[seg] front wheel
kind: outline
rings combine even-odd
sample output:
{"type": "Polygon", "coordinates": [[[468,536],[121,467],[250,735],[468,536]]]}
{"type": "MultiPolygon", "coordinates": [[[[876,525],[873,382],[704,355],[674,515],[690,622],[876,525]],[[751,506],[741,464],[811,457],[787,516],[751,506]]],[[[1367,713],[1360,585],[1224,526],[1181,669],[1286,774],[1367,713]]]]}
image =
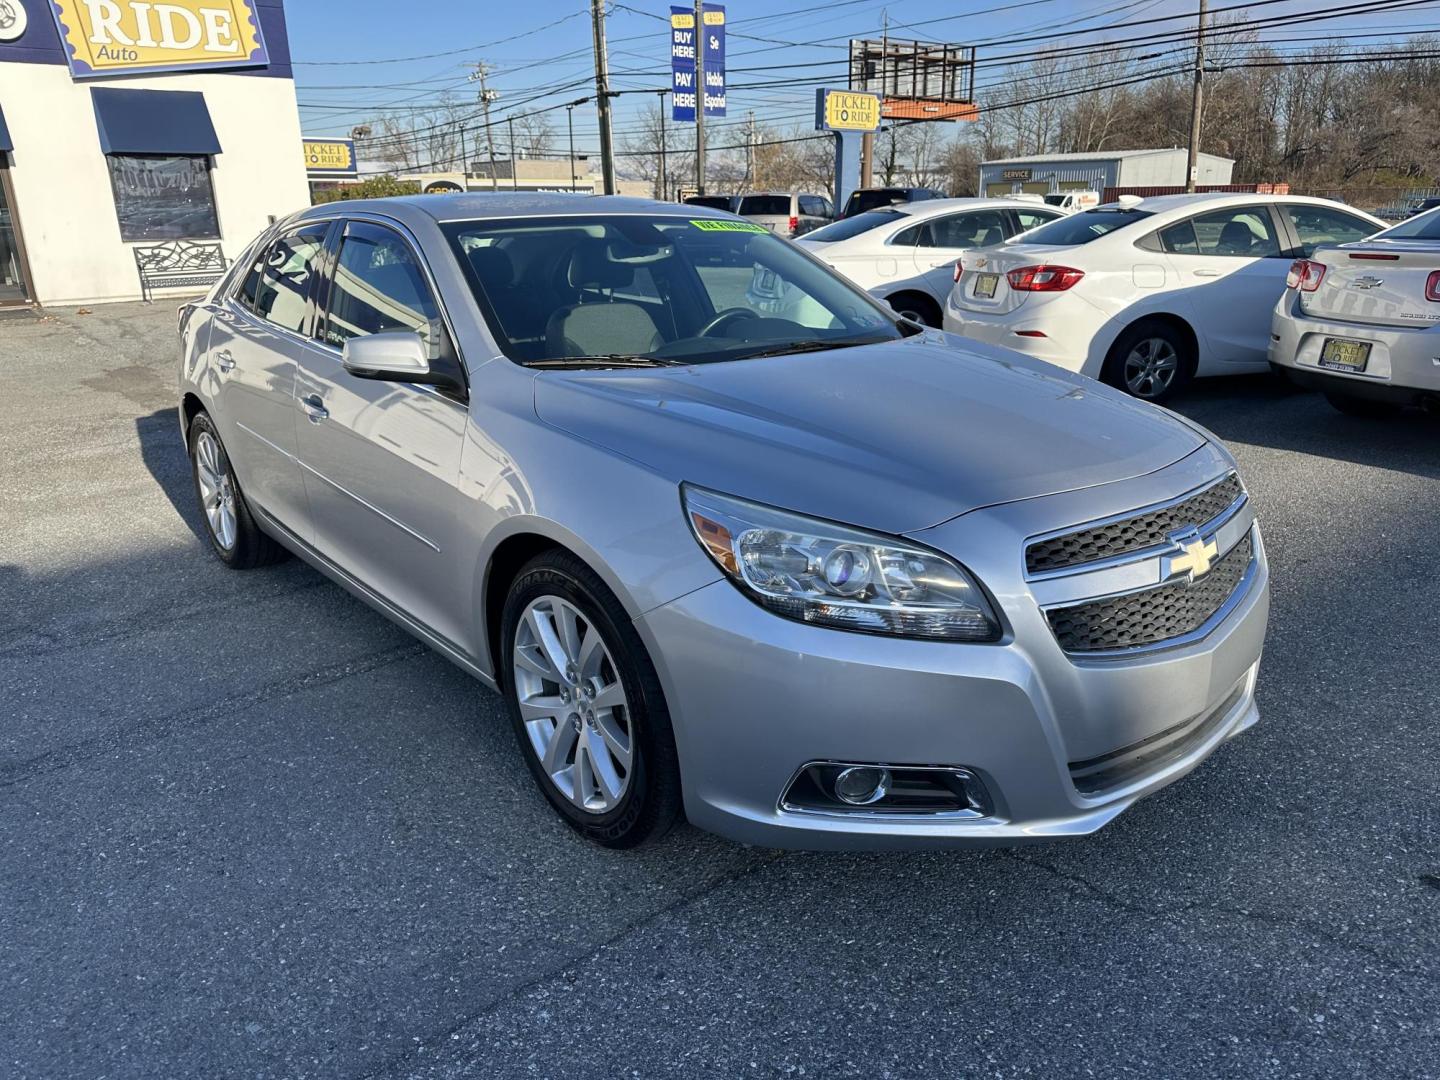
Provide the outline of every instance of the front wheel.
{"type": "Polygon", "coordinates": [[[663,835],[680,816],[681,796],[678,761],[667,710],[657,676],[643,644],[619,601],[589,568],[569,554],[557,551],[539,555],[521,571],[509,590],[502,617],[502,681],[517,738],[534,779],[553,807],[574,830],[607,847],[630,848],[663,835]]]}
{"type": "Polygon", "coordinates": [[[1184,389],[1194,375],[1195,361],[1191,344],[1182,333],[1169,323],[1160,321],[1145,321],[1127,329],[1114,343],[1102,369],[1102,381],[1145,401],[1160,403],[1168,400],[1184,389]]]}

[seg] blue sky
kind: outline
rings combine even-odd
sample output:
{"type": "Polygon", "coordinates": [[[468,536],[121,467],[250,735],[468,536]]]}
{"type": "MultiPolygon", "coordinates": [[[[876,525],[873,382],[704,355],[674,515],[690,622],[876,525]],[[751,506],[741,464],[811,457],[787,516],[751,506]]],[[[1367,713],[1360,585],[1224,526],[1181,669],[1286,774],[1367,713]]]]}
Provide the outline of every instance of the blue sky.
{"type": "MultiPolygon", "coordinates": [[[[444,90],[467,105],[475,100],[476,84],[465,82],[469,65],[482,60],[494,68],[491,85],[501,96],[494,115],[531,110],[584,96],[594,90],[588,0],[529,0],[525,2],[441,0],[399,8],[392,0],[348,0],[343,4],[290,0],[287,11],[302,119],[307,135],[339,135],[382,112],[430,109],[444,90]]],[[[815,85],[844,86],[846,43],[850,37],[878,37],[887,18],[893,37],[980,44],[979,59],[1026,51],[1026,41],[1062,44],[1105,41],[1129,35],[1193,26],[1194,0],[796,0],[738,0],[727,4],[730,136],[734,137],[749,109],[763,122],[786,128],[809,122],[815,85]],[[1181,14],[1190,18],[1131,29],[1112,29],[1114,23],[1181,14]],[[1018,38],[1023,43],[986,47],[982,42],[1018,38]],[[753,86],[787,79],[787,86],[753,86]]],[[[668,86],[668,4],[647,0],[613,2],[607,23],[613,86],[624,91],[668,86]]],[[[1398,10],[1265,31],[1292,50],[1314,44],[1331,34],[1346,34],[1345,46],[1371,45],[1399,33],[1440,29],[1440,0],[1398,10]]],[[[1254,8],[1254,18],[1305,15],[1347,0],[1283,0],[1254,8]]],[[[616,135],[635,128],[638,111],[656,99],[633,93],[617,100],[616,135]]],[[[989,98],[1013,96],[1017,72],[994,67],[977,75],[979,85],[994,84],[989,98]]],[[[596,145],[593,105],[575,109],[577,150],[594,152],[596,145]]],[[[1244,0],[1211,0],[1212,10],[1244,0]]],[[[551,114],[563,133],[564,110],[551,114]]],[[[718,135],[726,133],[725,122],[713,122],[718,135]]]]}

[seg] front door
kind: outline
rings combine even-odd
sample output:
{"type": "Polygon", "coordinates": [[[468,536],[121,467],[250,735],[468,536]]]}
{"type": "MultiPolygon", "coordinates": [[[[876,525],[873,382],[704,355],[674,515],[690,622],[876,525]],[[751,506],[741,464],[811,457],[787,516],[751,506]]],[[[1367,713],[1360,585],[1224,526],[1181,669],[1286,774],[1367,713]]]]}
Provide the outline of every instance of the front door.
{"type": "Polygon", "coordinates": [[[385,330],[410,329],[425,338],[433,369],[459,370],[459,361],[418,253],[398,231],[377,223],[346,222],[322,306],[314,346],[300,357],[295,392],[297,407],[297,452],[312,514],[315,547],[326,557],[440,635],[461,646],[470,637],[470,596],[459,585],[469,568],[460,567],[461,534],[457,485],[468,408],[428,386],[356,377],[342,367],[342,348],[349,338],[385,330]]]}
{"type": "Polygon", "coordinates": [[[1201,374],[1225,370],[1224,364],[1262,364],[1266,362],[1272,312],[1283,291],[1291,259],[1283,255],[1275,224],[1267,205],[1250,205],[1210,211],[1161,230],[1160,241],[1178,276],[1186,307],[1198,316],[1195,321],[1203,342],[1201,374]]]}
{"type": "Polygon", "coordinates": [[[19,223],[15,215],[13,192],[5,153],[0,151],[0,306],[9,306],[31,304],[34,300],[19,223]]]}

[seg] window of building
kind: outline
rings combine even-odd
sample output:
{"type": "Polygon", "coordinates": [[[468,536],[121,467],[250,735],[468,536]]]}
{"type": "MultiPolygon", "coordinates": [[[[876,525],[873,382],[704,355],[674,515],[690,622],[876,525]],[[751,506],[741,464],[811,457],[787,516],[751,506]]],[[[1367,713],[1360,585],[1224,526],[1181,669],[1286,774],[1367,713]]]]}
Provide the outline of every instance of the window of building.
{"type": "Polygon", "coordinates": [[[220,235],[208,156],[107,155],[122,240],[126,242],[177,239],[218,239],[220,235]]]}

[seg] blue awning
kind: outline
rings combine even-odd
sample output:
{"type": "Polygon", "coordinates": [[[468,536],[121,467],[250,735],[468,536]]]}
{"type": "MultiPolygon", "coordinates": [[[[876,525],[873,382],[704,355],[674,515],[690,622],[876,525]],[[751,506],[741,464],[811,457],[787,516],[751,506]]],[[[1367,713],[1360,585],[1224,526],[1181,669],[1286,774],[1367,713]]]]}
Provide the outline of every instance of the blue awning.
{"type": "Polygon", "coordinates": [[[0,152],[14,151],[13,143],[4,118],[3,109],[0,109],[0,152]]]}
{"type": "Polygon", "coordinates": [[[106,154],[148,154],[207,155],[220,153],[221,149],[202,93],[194,91],[168,91],[95,87],[91,91],[102,151],[106,154]]]}

